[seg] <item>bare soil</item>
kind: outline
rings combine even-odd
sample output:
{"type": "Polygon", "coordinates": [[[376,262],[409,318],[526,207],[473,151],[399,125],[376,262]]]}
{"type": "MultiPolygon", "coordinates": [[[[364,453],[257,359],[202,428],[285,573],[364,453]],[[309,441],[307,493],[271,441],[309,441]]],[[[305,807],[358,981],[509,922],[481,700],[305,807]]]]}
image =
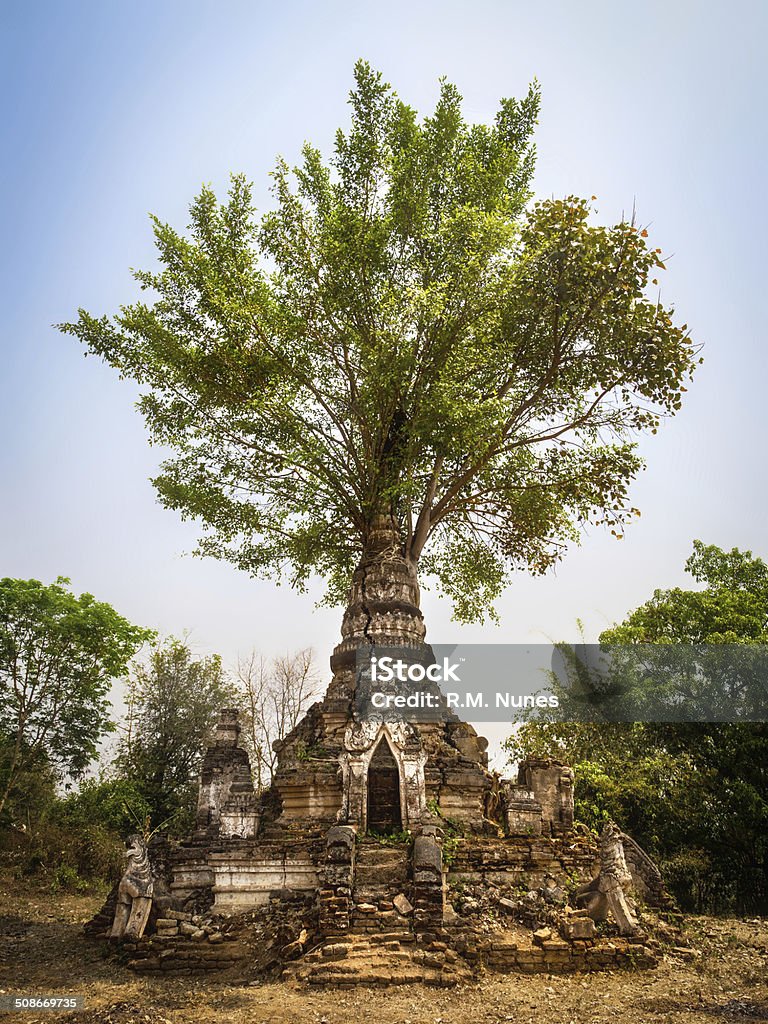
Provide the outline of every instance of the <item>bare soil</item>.
{"type": "Polygon", "coordinates": [[[73,1024],[187,1024],[356,1024],[360,1021],[395,1024],[578,1024],[589,1022],[700,1024],[768,1022],[768,919],[690,918],[687,924],[687,941],[702,954],[694,959],[668,956],[656,970],[636,972],[610,972],[585,975],[485,975],[476,982],[444,990],[415,985],[393,988],[360,988],[353,990],[302,988],[292,983],[234,984],[225,977],[186,978],[138,977],[115,961],[107,948],[82,936],[81,926],[101,904],[101,896],[55,894],[31,883],[0,877],[0,994],[84,995],[86,1009],[74,1013],[28,1012],[0,1014],[0,1020],[28,1024],[58,1019],[73,1024]]]}

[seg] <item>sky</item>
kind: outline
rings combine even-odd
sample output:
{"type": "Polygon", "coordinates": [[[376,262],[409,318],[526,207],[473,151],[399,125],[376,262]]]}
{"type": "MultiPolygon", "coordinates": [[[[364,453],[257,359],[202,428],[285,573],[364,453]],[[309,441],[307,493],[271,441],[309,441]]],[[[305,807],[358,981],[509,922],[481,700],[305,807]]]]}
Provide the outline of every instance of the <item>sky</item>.
{"type": "Polygon", "coordinates": [[[133,387],[54,328],[81,308],[110,313],[137,293],[129,270],[154,263],[149,211],[183,229],[189,204],[204,181],[224,192],[230,172],[244,172],[253,182],[258,207],[269,205],[268,176],[279,154],[294,162],[305,139],[329,151],[336,127],[346,125],[354,61],[364,57],[421,113],[432,110],[442,75],[458,85],[470,121],[490,121],[502,96],[521,95],[535,76],[543,89],[535,189],[537,196],[596,195],[597,221],[612,223],[632,209],[668,259],[661,299],[675,305],[705,357],[679,414],[641,444],[648,465],[631,490],[632,501],[643,513],[620,543],[601,529],[590,530],[553,573],[533,579],[520,572],[498,605],[501,625],[457,626],[446,603],[428,591],[422,599],[430,639],[436,642],[534,643],[577,639],[579,619],[589,641],[661,587],[688,585],[683,566],[695,538],[768,556],[766,457],[766,134],[768,5],[762,2],[566,0],[521,3],[510,0],[282,3],[186,0],[73,0],[4,5],[0,31],[1,126],[0,373],[0,575],[50,581],[63,574],[132,620],[167,635],[188,632],[197,652],[219,652],[230,665],[254,647],[269,657],[312,645],[322,673],[339,634],[340,610],[316,608],[321,584],[302,594],[249,578],[226,564],[191,557],[198,530],[157,504],[150,480],[163,454],[148,446],[133,387]]]}

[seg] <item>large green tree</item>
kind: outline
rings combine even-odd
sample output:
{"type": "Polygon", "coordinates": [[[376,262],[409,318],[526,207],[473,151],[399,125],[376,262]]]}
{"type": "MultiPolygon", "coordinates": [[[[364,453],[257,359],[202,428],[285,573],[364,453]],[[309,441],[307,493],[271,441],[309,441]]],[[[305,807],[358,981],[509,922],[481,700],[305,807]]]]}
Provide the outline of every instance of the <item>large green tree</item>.
{"type": "Polygon", "coordinates": [[[171,638],[153,649],[146,661],[134,663],[127,687],[128,710],[123,723],[115,766],[118,776],[130,782],[140,796],[142,809],[148,809],[153,825],[167,824],[173,832],[183,833],[192,823],[196,794],[196,777],[206,746],[222,708],[235,703],[235,690],[224,673],[219,655],[195,656],[186,642],[171,638]]]}
{"type": "MultiPolygon", "coordinates": [[[[729,909],[763,912],[768,908],[768,725],[764,721],[688,722],[528,722],[506,743],[511,760],[535,754],[558,755],[575,768],[577,816],[596,828],[607,818],[614,818],[659,860],[682,903],[699,911],[729,909]]],[[[671,645],[713,645],[697,650],[717,654],[716,644],[761,646],[768,642],[768,567],[763,560],[737,548],[728,551],[696,541],[685,568],[701,586],[697,589],[661,589],[619,624],[601,633],[601,644],[658,645],[662,654],[671,645]]],[[[757,650],[745,660],[764,669],[765,659],[757,650]]],[[[761,710],[751,698],[746,706],[765,715],[764,696],[761,710]]]]}
{"type": "Polygon", "coordinates": [[[590,203],[574,196],[530,204],[539,93],[534,85],[522,100],[503,99],[492,125],[466,123],[455,86],[443,81],[434,113],[421,120],[365,62],[357,63],[350,130],[339,130],[329,161],[307,143],[300,167],[278,163],[273,175],[274,207],[257,218],[246,179],[234,177],[225,203],[206,187],[193,203],[188,235],[154,219],[159,268],[134,275],[149,299],[125,306],[113,319],[83,312],[66,330],[144,389],[140,404],[152,438],[172,451],[155,483],[164,504],[204,523],[201,552],[229,559],[251,573],[275,578],[284,570],[299,587],[315,572],[327,577],[329,601],[343,601],[356,566],[363,582],[355,601],[367,623],[397,566],[411,580],[409,600],[418,605],[417,571],[434,579],[463,619],[482,618],[516,566],[544,572],[588,522],[606,523],[619,535],[633,514],[627,487],[641,466],[635,436],[678,408],[696,357],[685,329],[649,290],[664,263],[632,221],[605,227],[592,224],[590,203]],[[381,570],[383,547],[388,555],[374,594],[365,594],[365,567],[374,561],[381,570]]]}
{"type": "Polygon", "coordinates": [[[96,755],[98,740],[110,729],[108,692],[112,681],[124,673],[133,654],[154,634],[128,622],[106,603],[96,601],[91,594],[73,595],[64,577],[47,586],[36,580],[0,579],[0,814],[28,771],[41,771],[41,760],[58,771],[79,774],[96,755]]]}

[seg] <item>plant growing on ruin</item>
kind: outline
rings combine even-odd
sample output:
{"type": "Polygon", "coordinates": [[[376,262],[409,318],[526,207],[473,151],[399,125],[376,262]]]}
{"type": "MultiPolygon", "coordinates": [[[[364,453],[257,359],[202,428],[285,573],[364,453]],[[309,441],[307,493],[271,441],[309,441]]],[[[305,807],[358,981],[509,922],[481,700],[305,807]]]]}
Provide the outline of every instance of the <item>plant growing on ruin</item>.
{"type": "Polygon", "coordinates": [[[442,853],[443,863],[450,868],[456,861],[458,850],[461,840],[459,836],[455,835],[453,836],[448,836],[443,840],[442,849],[442,853]]]}
{"type": "Polygon", "coordinates": [[[398,846],[411,843],[413,838],[411,831],[407,829],[401,829],[386,833],[380,833],[374,830],[370,829],[365,832],[364,837],[358,834],[359,839],[363,838],[373,841],[382,846],[398,846]]]}
{"type": "Polygon", "coordinates": [[[326,577],[329,602],[344,601],[354,569],[370,560],[376,523],[387,522],[392,547],[411,573],[428,576],[452,600],[458,619],[482,619],[516,567],[545,572],[589,522],[606,524],[619,538],[634,515],[627,488],[641,466],[635,437],[678,409],[696,358],[686,330],[648,289],[665,265],[644,231],[627,219],[609,228],[592,224],[590,202],[573,196],[530,204],[539,91],[535,84],[521,100],[503,99],[492,125],[466,123],[456,88],[443,80],[435,111],[422,121],[364,61],[356,65],[351,129],[338,132],[329,161],[308,143],[298,168],[279,161],[273,175],[274,208],[257,218],[249,184],[236,175],[224,203],[206,186],[192,204],[188,235],[153,219],[160,268],[134,274],[147,296],[110,318],[87,314],[62,328],[143,388],[140,403],[152,440],[171,452],[154,483],[164,505],[204,524],[200,553],[228,559],[255,576],[280,577],[301,588],[314,573],[326,577]]]}

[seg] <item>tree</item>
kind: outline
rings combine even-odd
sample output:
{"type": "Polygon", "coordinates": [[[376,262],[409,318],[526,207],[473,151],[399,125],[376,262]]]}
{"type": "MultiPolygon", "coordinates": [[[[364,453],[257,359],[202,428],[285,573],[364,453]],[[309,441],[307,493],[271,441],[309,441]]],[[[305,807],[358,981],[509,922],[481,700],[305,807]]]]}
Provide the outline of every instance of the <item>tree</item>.
{"type": "MultiPolygon", "coordinates": [[[[614,818],[659,860],[682,903],[698,911],[731,909],[763,913],[768,905],[768,725],[763,721],[725,722],[528,722],[506,744],[511,760],[542,753],[561,757],[575,768],[577,816],[596,828],[607,818],[614,818]]],[[[652,598],[600,636],[601,644],[658,645],[662,653],[672,645],[706,645],[702,650],[717,654],[717,644],[746,645],[746,653],[765,643],[768,614],[768,566],[749,551],[724,551],[697,541],[685,568],[704,587],[699,590],[656,590],[652,598]]]]}
{"type": "Polygon", "coordinates": [[[141,831],[146,817],[151,815],[152,808],[147,805],[137,784],[131,779],[109,777],[105,771],[97,777],[84,779],[77,790],[58,802],[54,809],[54,816],[72,829],[84,831],[90,826],[101,827],[124,839],[131,832],[141,831]]]}
{"type": "Polygon", "coordinates": [[[656,590],[652,598],[630,614],[624,622],[602,633],[601,642],[614,644],[675,642],[689,644],[768,643],[768,566],[749,551],[742,552],[735,548],[728,552],[696,540],[693,546],[693,552],[686,563],[686,570],[698,582],[705,585],[701,590],[656,590]]]}
{"type": "Polygon", "coordinates": [[[134,784],[150,814],[154,826],[172,822],[173,830],[182,831],[190,823],[195,801],[195,779],[208,740],[218,719],[221,708],[233,704],[234,690],[223,671],[220,656],[194,657],[187,643],[172,638],[151,651],[147,662],[135,664],[128,685],[127,698],[128,708],[119,742],[115,766],[119,775],[134,784]]]}
{"type": "Polygon", "coordinates": [[[87,314],[61,327],[145,389],[140,405],[153,440],[173,450],[155,484],[163,504],[205,524],[200,550],[272,579],[284,570],[300,588],[314,572],[327,577],[329,602],[348,600],[347,621],[360,644],[382,633],[374,608],[394,589],[416,608],[419,570],[452,599],[459,619],[481,619],[516,566],[543,573],[588,522],[607,523],[619,537],[634,514],[627,487],[641,466],[633,436],[677,409],[696,358],[685,325],[675,326],[671,310],[645,293],[665,264],[630,220],[607,228],[590,224],[590,203],[575,197],[529,204],[539,92],[535,84],[522,100],[503,99],[493,125],[468,125],[455,87],[443,80],[435,112],[422,121],[365,62],[356,65],[350,131],[339,131],[329,163],[308,143],[294,172],[281,160],[273,173],[275,208],[257,219],[246,179],[234,176],[226,203],[205,187],[192,205],[188,237],[153,219],[160,269],[134,275],[152,299],[124,307],[113,319],[87,314]]]}
{"type": "Polygon", "coordinates": [[[244,723],[244,735],[255,775],[254,782],[259,793],[270,785],[277,763],[277,754],[274,748],[275,742],[282,740],[296,727],[311,703],[319,696],[317,675],[313,662],[313,651],[308,648],[289,655],[278,657],[269,662],[255,652],[238,662],[238,678],[245,708],[244,723]]]}
{"type": "MultiPolygon", "coordinates": [[[[0,819],[0,829],[7,824],[27,834],[56,800],[60,779],[58,774],[43,751],[39,749],[34,755],[30,753],[18,767],[13,784],[7,796],[0,819]]],[[[15,737],[3,734],[0,738],[0,771],[5,772],[11,763],[15,746],[15,737]]]]}
{"type": "Polygon", "coordinates": [[[57,771],[77,775],[95,758],[99,739],[110,730],[108,693],[111,681],[124,673],[131,657],[154,634],[131,624],[110,606],[85,593],[77,597],[68,588],[69,581],[62,577],[48,587],[38,580],[0,579],[0,734],[5,738],[0,747],[0,813],[28,768],[40,765],[41,757],[57,771]]]}

